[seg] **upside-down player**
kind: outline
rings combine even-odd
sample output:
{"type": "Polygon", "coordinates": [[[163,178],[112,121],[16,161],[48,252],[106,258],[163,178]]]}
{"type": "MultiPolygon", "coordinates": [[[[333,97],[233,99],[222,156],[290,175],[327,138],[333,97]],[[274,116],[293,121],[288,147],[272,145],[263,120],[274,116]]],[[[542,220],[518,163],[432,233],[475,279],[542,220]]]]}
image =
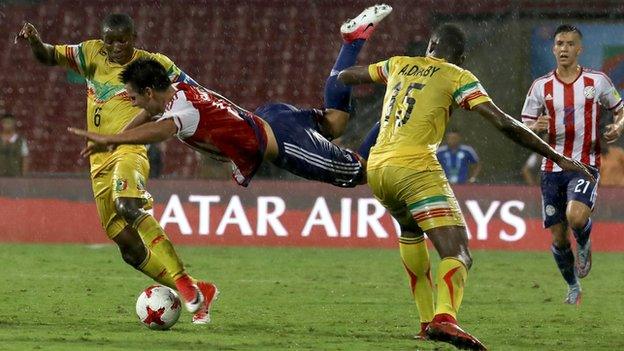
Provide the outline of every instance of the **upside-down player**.
{"type": "MultiPolygon", "coordinates": [[[[576,26],[560,25],[554,33],[553,53],[557,63],[556,69],[535,80],[527,95],[522,113],[523,121],[536,133],[547,132],[548,144],[565,155],[592,167],[595,177],[599,177],[601,136],[610,143],[618,139],[624,128],[624,109],[621,97],[611,81],[604,73],[581,67],[578,63],[578,57],[582,51],[582,33],[576,26]],[[601,134],[599,118],[601,107],[613,111],[614,120],[601,134]]],[[[569,288],[563,303],[580,305],[582,293],[579,279],[587,276],[591,268],[591,243],[590,234],[592,227],[591,215],[597,196],[597,181],[590,181],[580,174],[562,169],[549,160],[543,160],[541,168],[541,185],[544,225],[552,234],[551,250],[556,263],[569,288]],[[571,247],[568,227],[573,231],[577,246],[576,264],[571,247]]]]}
{"type": "Polygon", "coordinates": [[[452,105],[456,104],[465,109],[476,111],[511,139],[553,160],[563,168],[581,172],[591,179],[590,174],[583,165],[556,152],[526,127],[499,109],[491,100],[475,76],[470,72],[459,67],[464,62],[465,35],[457,26],[443,25],[434,31],[430,39],[426,57],[396,57],[368,66],[352,67],[340,73],[339,79],[348,84],[355,84],[379,82],[387,85],[379,135],[368,159],[368,183],[377,199],[385,206],[401,226],[400,253],[410,279],[410,284],[420,317],[421,325],[420,337],[451,343],[460,348],[484,350],[484,345],[457,325],[457,314],[461,303],[468,270],[472,265],[464,219],[450,186],[436,157],[436,150],[443,137],[452,105]],[[434,284],[430,274],[430,260],[424,237],[425,232],[433,243],[441,258],[434,284]],[[437,300],[434,306],[433,286],[437,286],[437,300]]]}
{"type": "MultiPolygon", "coordinates": [[[[217,295],[217,288],[211,283],[194,280],[186,271],[174,248],[156,219],[144,210],[152,206],[152,198],[145,188],[149,166],[145,147],[141,145],[124,145],[114,150],[93,154],[90,159],[92,187],[99,217],[108,237],[117,244],[125,262],[162,284],[178,290],[188,310],[194,313],[192,320],[196,325],[210,322],[209,309],[212,301],[217,295]]],[[[136,49],[134,45],[136,34],[132,19],[126,14],[110,14],[102,23],[102,40],[88,40],[76,45],[52,45],[42,42],[36,28],[31,24],[26,22],[17,37],[27,40],[36,59],[45,65],[58,65],[75,71],[87,80],[87,122],[88,130],[105,134],[115,134],[125,129],[134,117],[146,113],[132,104],[119,79],[119,73],[130,63],[142,58],[148,58],[158,61],[167,68],[167,79],[195,84],[166,56],[136,49]]]]}
{"type": "Polygon", "coordinates": [[[354,64],[357,56],[365,41],[373,32],[377,23],[390,13],[392,9],[389,5],[376,5],[366,9],[355,19],[347,21],[341,28],[344,42],[325,86],[325,110],[301,110],[291,105],[281,103],[264,105],[252,113],[236,105],[217,93],[204,88],[182,83],[171,83],[163,66],[154,60],[138,60],[124,67],[121,78],[134,105],[148,111],[150,116],[162,115],[157,121],[145,122],[134,128],[115,135],[104,135],[71,128],[74,134],[85,136],[96,143],[83,150],[83,154],[91,154],[95,145],[145,144],[164,140],[176,136],[190,147],[225,161],[231,161],[235,167],[234,178],[240,185],[247,186],[261,163],[265,160],[302,177],[344,187],[352,187],[366,182],[364,162],[355,152],[340,148],[328,140],[341,134],[349,117],[350,88],[337,81],[337,76],[340,71],[354,64]]]}

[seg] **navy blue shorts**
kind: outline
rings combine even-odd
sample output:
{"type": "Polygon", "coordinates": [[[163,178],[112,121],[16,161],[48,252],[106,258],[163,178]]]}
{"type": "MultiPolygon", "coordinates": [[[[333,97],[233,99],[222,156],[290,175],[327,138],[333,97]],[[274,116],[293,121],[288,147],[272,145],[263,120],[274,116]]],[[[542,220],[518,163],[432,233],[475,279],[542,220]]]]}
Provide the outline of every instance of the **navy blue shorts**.
{"type": "Polygon", "coordinates": [[[597,182],[599,179],[599,172],[595,170],[591,170],[596,179],[596,182],[592,182],[583,177],[580,173],[568,171],[554,172],[542,172],[541,179],[542,203],[542,213],[544,221],[544,227],[547,228],[558,223],[562,223],[566,221],[566,210],[568,202],[574,200],[578,201],[593,209],[597,195],[597,182]]]}
{"type": "Polygon", "coordinates": [[[291,105],[279,103],[265,105],[257,109],[254,113],[264,119],[270,126],[275,136],[279,149],[279,153],[273,163],[277,166],[303,178],[329,183],[341,187],[353,187],[362,183],[365,175],[365,170],[354,152],[347,149],[343,149],[332,143],[326,138],[322,136],[318,122],[322,115],[322,111],[313,109],[301,110],[291,105]]]}

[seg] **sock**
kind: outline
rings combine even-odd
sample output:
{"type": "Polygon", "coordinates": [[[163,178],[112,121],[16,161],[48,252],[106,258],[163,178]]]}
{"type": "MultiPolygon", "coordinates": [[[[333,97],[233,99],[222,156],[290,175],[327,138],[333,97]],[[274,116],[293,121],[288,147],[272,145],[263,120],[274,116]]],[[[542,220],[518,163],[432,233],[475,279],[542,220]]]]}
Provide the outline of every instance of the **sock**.
{"type": "Polygon", "coordinates": [[[577,283],[577,279],[575,270],[574,265],[574,256],[569,245],[564,248],[558,248],[554,244],[550,247],[557,265],[564,279],[570,287],[577,283]]]}
{"type": "Polygon", "coordinates": [[[380,128],[380,124],[378,121],[371,129],[358,149],[358,154],[363,158],[367,160],[369,156],[371,148],[375,145],[377,137],[379,133],[380,128]]]}
{"type": "Polygon", "coordinates": [[[435,315],[447,314],[455,320],[462,301],[464,288],[467,277],[467,270],[464,264],[455,258],[448,257],[441,260],[439,266],[436,280],[437,290],[437,302],[435,315]]]}
{"type": "Polygon", "coordinates": [[[153,279],[159,283],[173,289],[177,289],[175,283],[171,276],[167,271],[160,260],[148,249],[146,258],[137,269],[153,279]]]}
{"type": "Polygon", "coordinates": [[[433,286],[431,276],[429,255],[424,236],[415,238],[400,237],[399,242],[399,247],[402,260],[410,279],[410,286],[414,300],[418,309],[421,324],[430,322],[433,318],[434,307],[433,296],[433,286]]]}
{"type": "Polygon", "coordinates": [[[576,239],[578,245],[583,246],[586,244],[589,239],[592,227],[592,222],[591,218],[588,218],[588,220],[583,228],[579,229],[575,228],[572,228],[572,230],[576,239]]]}
{"type": "Polygon", "coordinates": [[[168,273],[173,281],[175,281],[183,275],[185,275],[184,267],[176,252],[164,231],[154,217],[146,213],[140,217],[133,223],[133,227],[137,230],[143,241],[150,251],[156,256],[168,273]]]}
{"type": "Polygon", "coordinates": [[[176,288],[184,300],[188,302],[195,301],[197,297],[198,290],[195,285],[196,281],[194,281],[188,274],[183,274],[175,280],[176,288]]]}
{"type": "Polygon", "coordinates": [[[349,43],[343,43],[341,49],[329,76],[326,81],[324,95],[326,108],[336,109],[341,111],[350,112],[350,107],[351,87],[345,85],[337,80],[339,72],[354,65],[358,55],[365,42],[365,39],[358,39],[349,43]]]}

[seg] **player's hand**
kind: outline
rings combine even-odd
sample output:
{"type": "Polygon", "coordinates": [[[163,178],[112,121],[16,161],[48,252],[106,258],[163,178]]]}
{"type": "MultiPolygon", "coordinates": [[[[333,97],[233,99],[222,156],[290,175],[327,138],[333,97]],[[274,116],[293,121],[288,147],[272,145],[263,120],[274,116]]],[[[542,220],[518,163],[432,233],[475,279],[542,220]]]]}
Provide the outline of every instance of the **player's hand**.
{"type": "Polygon", "coordinates": [[[606,126],[606,130],[603,135],[604,138],[607,143],[612,143],[614,142],[621,136],[622,132],[622,127],[624,127],[624,125],[614,124],[610,124],[606,126]]]}
{"type": "Polygon", "coordinates": [[[578,161],[565,156],[561,156],[561,159],[555,162],[564,170],[569,171],[578,172],[583,174],[586,178],[593,182],[597,181],[586,165],[578,161]]]}
{"type": "Polygon", "coordinates": [[[31,23],[27,22],[25,22],[22,28],[19,33],[15,36],[14,43],[17,44],[18,40],[18,39],[22,38],[31,42],[35,39],[39,39],[39,34],[35,27],[31,23]]]}
{"type": "Polygon", "coordinates": [[[68,130],[71,133],[80,136],[86,137],[90,142],[86,147],[82,149],[80,153],[82,157],[87,157],[95,153],[111,151],[115,147],[109,143],[107,136],[96,133],[89,132],[81,129],[69,127],[68,130]]]}
{"type": "Polygon", "coordinates": [[[535,133],[540,133],[548,131],[550,121],[551,117],[548,115],[543,115],[538,117],[531,128],[535,133]]]}

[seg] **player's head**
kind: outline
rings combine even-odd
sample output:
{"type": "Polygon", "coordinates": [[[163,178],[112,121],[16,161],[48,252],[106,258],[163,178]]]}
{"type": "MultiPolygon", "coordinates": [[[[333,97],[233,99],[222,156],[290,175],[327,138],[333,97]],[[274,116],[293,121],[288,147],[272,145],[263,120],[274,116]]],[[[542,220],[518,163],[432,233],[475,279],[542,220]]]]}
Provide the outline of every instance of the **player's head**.
{"type": "Polygon", "coordinates": [[[451,148],[455,148],[459,146],[461,144],[462,138],[462,137],[458,130],[454,129],[450,129],[447,133],[446,138],[447,145],[451,148]]]}
{"type": "Polygon", "coordinates": [[[553,36],[554,41],[553,50],[558,66],[569,67],[578,65],[578,57],[582,51],[582,33],[577,27],[567,24],[558,26],[553,36]]]}
{"type": "Polygon", "coordinates": [[[124,64],[131,60],[134,50],[134,45],[136,37],[136,33],[133,20],[129,15],[125,14],[114,13],[107,16],[102,23],[101,29],[102,31],[102,39],[104,43],[104,47],[110,60],[115,63],[124,64]]]}
{"type": "Polygon", "coordinates": [[[453,64],[460,65],[464,62],[465,58],[464,51],[465,53],[466,37],[462,29],[455,25],[449,24],[443,24],[432,33],[427,50],[427,56],[432,56],[444,59],[453,64]]]}
{"type": "Polygon", "coordinates": [[[14,132],[16,129],[16,121],[13,115],[7,113],[0,118],[1,124],[0,122],[1,127],[0,131],[5,132],[14,132]]]}
{"type": "Polygon", "coordinates": [[[167,91],[171,86],[171,82],[165,68],[158,62],[152,59],[139,59],[131,63],[124,68],[120,75],[120,80],[125,84],[125,88],[134,106],[142,108],[146,110],[153,115],[163,112],[168,101],[165,97],[167,91]]]}

